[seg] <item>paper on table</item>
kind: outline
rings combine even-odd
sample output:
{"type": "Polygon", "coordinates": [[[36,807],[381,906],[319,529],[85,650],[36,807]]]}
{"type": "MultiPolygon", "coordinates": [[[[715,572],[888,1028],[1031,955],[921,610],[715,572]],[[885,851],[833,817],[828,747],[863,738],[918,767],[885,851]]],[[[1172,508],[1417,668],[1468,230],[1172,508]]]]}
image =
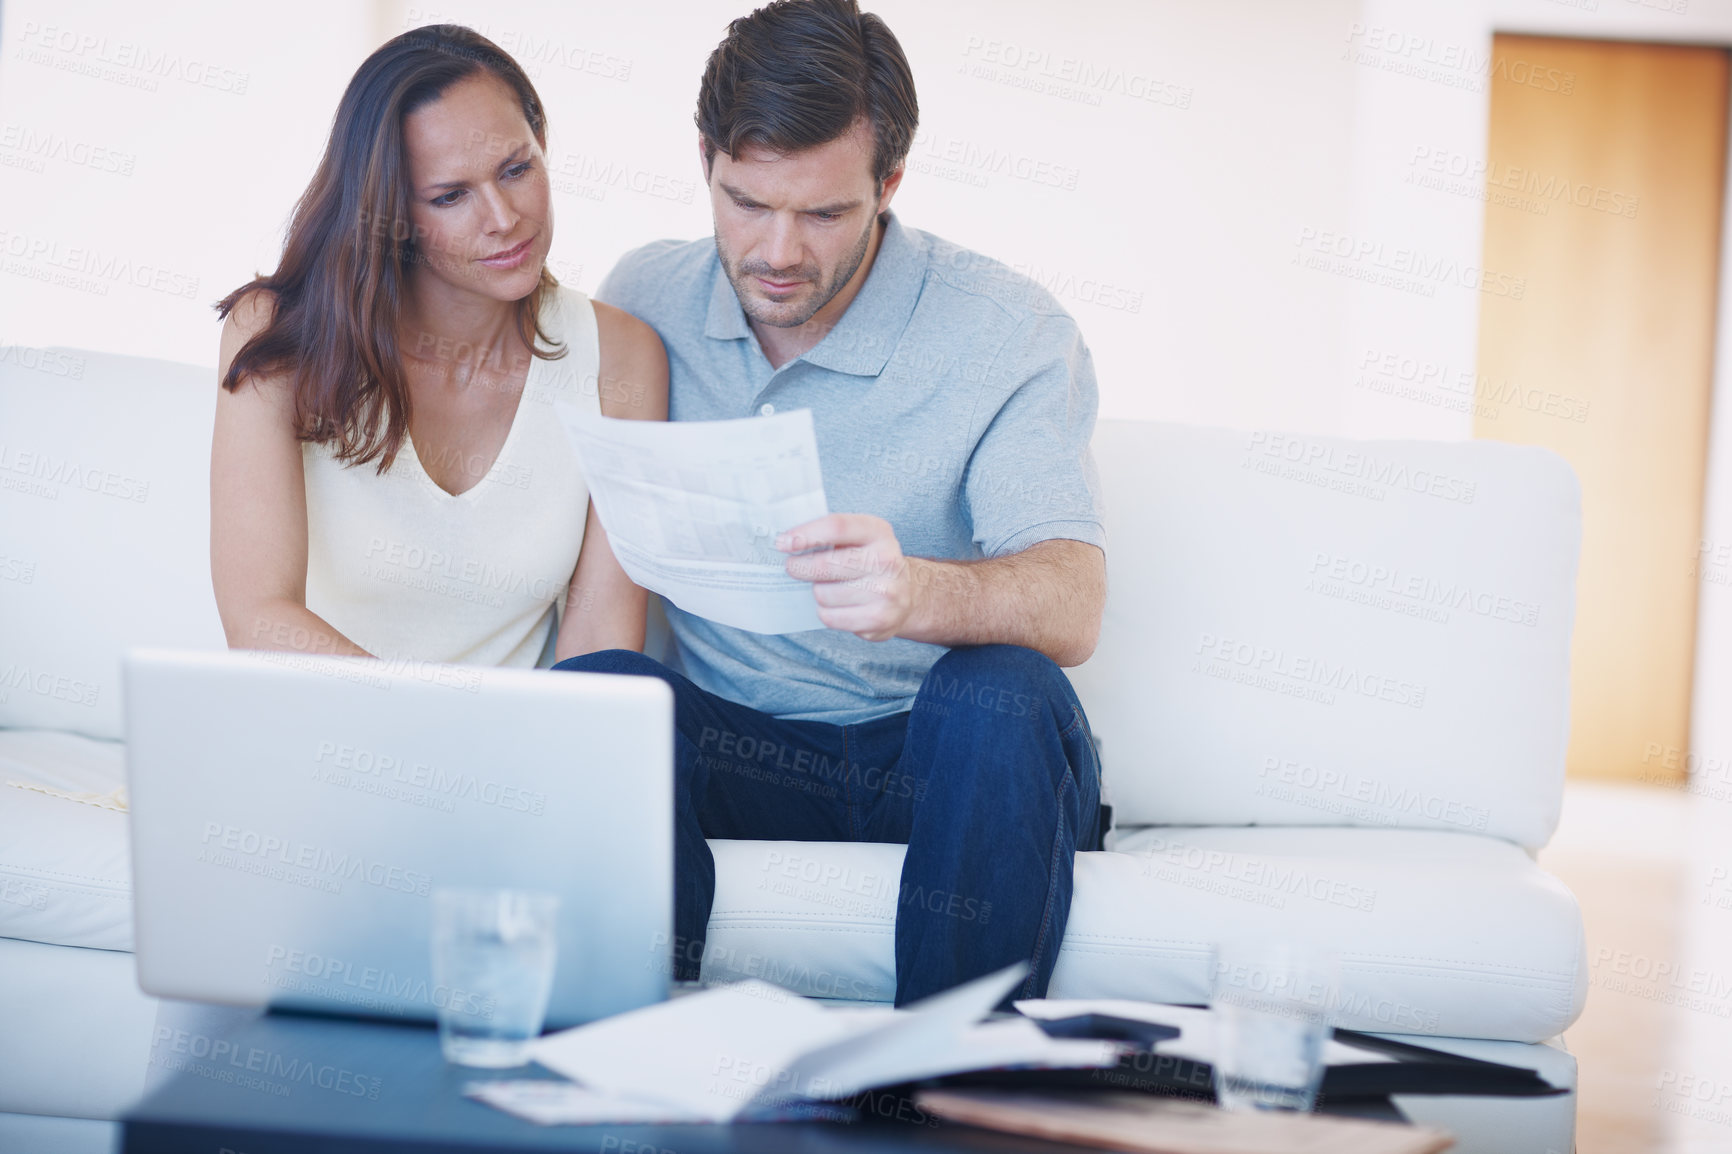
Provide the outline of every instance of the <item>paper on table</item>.
{"type": "MultiPolygon", "coordinates": [[[[921,1053],[919,1063],[903,1066],[890,1080],[909,1081],[932,1075],[1013,1066],[1107,1067],[1116,1063],[1119,1048],[1107,1042],[1050,1039],[1030,1019],[1017,1018],[975,1024],[952,1040],[921,1053]]],[[[713,1115],[687,1106],[603,1092],[566,1080],[518,1079],[471,1083],[465,1090],[465,1095],[541,1125],[666,1124],[714,1121],[713,1115]]],[[[812,1078],[807,1087],[813,1099],[834,1101],[853,1097],[868,1086],[864,1080],[839,1069],[834,1075],[812,1078]]],[[[752,1120],[764,1120],[778,1113],[793,1121],[812,1117],[811,1107],[783,1101],[778,1108],[750,1109],[752,1120]]]]}
{"type": "Polygon", "coordinates": [[[1051,1039],[1030,1021],[980,1021],[1027,972],[1023,963],[925,999],[872,1030],[837,1041],[800,1057],[791,1069],[793,1084],[804,1089],[807,1097],[846,1098],[875,1087],[929,1077],[1008,1066],[1106,1067],[1115,1064],[1121,1048],[1098,1040],[1051,1039]]]}
{"type": "Polygon", "coordinates": [[[890,1015],[838,1013],[761,981],[749,981],[718,988],[545,1037],[532,1045],[531,1056],[544,1066],[613,1099],[658,1104],[691,1118],[718,1122],[802,1101],[846,1098],[873,1087],[925,1077],[1009,1065],[1107,1066],[1115,1061],[1118,1049],[1110,1043],[1049,1039],[1029,1022],[979,1022],[1027,972],[1018,965],[972,982],[890,1015]]]}
{"type": "Polygon", "coordinates": [[[776,634],[822,629],[811,584],[786,576],[784,555],[772,547],[777,534],[828,514],[810,410],[725,421],[657,422],[616,419],[585,414],[570,405],[555,406],[583,466],[589,491],[620,565],[637,584],[663,595],[686,612],[750,631],[776,634]]]}
{"type": "MultiPolygon", "coordinates": [[[[1011,1068],[1107,1068],[1115,1066],[1126,1049],[1124,1043],[1095,1039],[1065,1039],[1048,1037],[1033,1021],[1022,1018],[1008,1018],[975,1024],[954,1037],[935,1043],[923,1051],[919,1060],[906,1062],[893,1080],[905,1081],[985,1070],[1011,1068]]],[[[891,1083],[883,1078],[872,1081],[861,1080],[861,1088],[891,1083]]],[[[849,1091],[840,1096],[850,1096],[859,1091],[849,1091]]]]}
{"type": "Polygon", "coordinates": [[[516,1079],[472,1083],[465,1088],[466,1096],[541,1125],[570,1124],[670,1124],[709,1121],[706,1117],[662,1103],[606,1095],[568,1081],[543,1079],[516,1079]]]}
{"type": "MultiPolygon", "coordinates": [[[[1056,1019],[1094,1013],[1175,1026],[1181,1030],[1180,1037],[1156,1043],[1158,1052],[1214,1065],[1216,1056],[1216,1019],[1210,1009],[1119,999],[1045,999],[1015,1002],[1018,1011],[1032,1018],[1056,1019]]],[[[1397,1061],[1386,1055],[1330,1039],[1325,1041],[1324,1065],[1364,1064],[1397,1061]]]]}
{"type": "MultiPolygon", "coordinates": [[[[565,1080],[549,1079],[510,1079],[469,1084],[464,1095],[540,1125],[670,1124],[707,1123],[711,1119],[663,1104],[605,1095],[565,1080]]],[[[848,1107],[826,1103],[796,1102],[781,1108],[754,1110],[749,1119],[754,1122],[779,1121],[813,1121],[852,1122],[856,1117],[848,1107]]]]}
{"type": "Polygon", "coordinates": [[[531,1045],[531,1056],[545,1067],[603,1093],[665,1104],[704,1121],[728,1121],[763,1090],[790,1085],[789,1068],[802,1053],[872,1026],[861,1019],[829,1015],[819,1004],[761,981],[751,980],[701,992],[543,1037],[531,1045]]]}

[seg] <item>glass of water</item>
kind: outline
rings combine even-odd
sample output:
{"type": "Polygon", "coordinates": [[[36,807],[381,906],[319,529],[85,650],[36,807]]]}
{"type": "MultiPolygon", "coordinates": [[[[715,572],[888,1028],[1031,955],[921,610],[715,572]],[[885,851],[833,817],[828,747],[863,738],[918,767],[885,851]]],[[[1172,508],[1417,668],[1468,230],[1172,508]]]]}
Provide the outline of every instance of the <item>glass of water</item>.
{"type": "Polygon", "coordinates": [[[441,888],[433,891],[432,972],[442,1051],[448,1062],[469,1066],[501,1068],[523,1065],[528,1059],[528,1044],[541,1032],[555,972],[557,895],[533,891],[441,888]]]}
{"type": "Polygon", "coordinates": [[[1339,961],[1332,952],[1295,943],[1236,941],[1217,946],[1213,1008],[1217,1032],[1214,1074],[1218,1101],[1229,1110],[1313,1110],[1324,1067],[1323,1050],[1330,1033],[1330,1014],[1339,1003],[1339,961]]]}

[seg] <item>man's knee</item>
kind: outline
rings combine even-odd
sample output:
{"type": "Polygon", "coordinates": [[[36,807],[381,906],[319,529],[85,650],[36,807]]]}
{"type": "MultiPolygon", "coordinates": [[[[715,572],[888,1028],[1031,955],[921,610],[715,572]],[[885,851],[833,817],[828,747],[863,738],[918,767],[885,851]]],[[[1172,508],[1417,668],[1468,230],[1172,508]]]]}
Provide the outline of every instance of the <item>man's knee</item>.
{"type": "Polygon", "coordinates": [[[1004,644],[952,648],[938,659],[928,672],[919,694],[920,698],[935,705],[961,705],[987,713],[1027,718],[1045,711],[1041,708],[1057,693],[1069,687],[1060,667],[1045,655],[1026,647],[1004,644]]]}
{"type": "Polygon", "coordinates": [[[952,648],[942,655],[932,667],[954,673],[996,673],[1002,676],[1035,679],[1045,679],[1057,674],[1062,676],[1062,670],[1047,656],[1030,648],[1009,644],[990,644],[952,648]]]}
{"type": "Polygon", "coordinates": [[[550,668],[556,671],[606,673],[643,676],[665,677],[670,671],[660,662],[637,651],[626,649],[609,649],[579,655],[560,662],[550,668]]]}
{"type": "Polygon", "coordinates": [[[1063,773],[1072,773],[1080,789],[1098,773],[1081,707],[1063,671],[1053,660],[1030,648],[1003,644],[951,649],[932,666],[912,708],[915,718],[936,725],[939,743],[952,740],[973,744],[989,738],[1002,753],[1014,746],[1027,750],[1027,756],[989,763],[962,757],[947,774],[970,764],[1003,789],[1049,791],[1063,773]],[[1066,753],[1062,762],[1047,756],[1056,740],[1066,753]]]}

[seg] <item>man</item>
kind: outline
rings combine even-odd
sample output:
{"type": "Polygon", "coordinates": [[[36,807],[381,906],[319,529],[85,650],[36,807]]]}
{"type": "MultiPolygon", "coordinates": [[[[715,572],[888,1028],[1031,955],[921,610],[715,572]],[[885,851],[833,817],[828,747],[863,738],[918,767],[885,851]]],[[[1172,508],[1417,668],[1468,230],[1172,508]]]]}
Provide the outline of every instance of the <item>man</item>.
{"type": "Polygon", "coordinates": [[[906,842],[894,945],[899,1005],[1021,960],[1032,968],[1017,997],[1044,996],[1068,916],[1074,851],[1099,847],[1099,767],[1084,714],[1060,668],[1087,660],[1098,636],[1105,593],[1103,537],[1088,446],[1097,405],[1091,360],[1074,322],[1046,292],[997,263],[902,225],[889,211],[917,125],[917,103],[909,66],[890,29],[851,0],[780,0],[734,22],[705,67],[696,120],[715,224],[714,241],[653,243],[622,258],[597,295],[653,325],[669,352],[671,419],[706,420],[811,409],[832,514],[778,539],[790,575],[811,583],[825,630],[782,636],[753,635],[667,607],[683,676],[640,654],[613,651],[571,659],[557,668],[650,674],[676,689],[676,977],[696,977],[715,883],[706,838],[906,842]]]}

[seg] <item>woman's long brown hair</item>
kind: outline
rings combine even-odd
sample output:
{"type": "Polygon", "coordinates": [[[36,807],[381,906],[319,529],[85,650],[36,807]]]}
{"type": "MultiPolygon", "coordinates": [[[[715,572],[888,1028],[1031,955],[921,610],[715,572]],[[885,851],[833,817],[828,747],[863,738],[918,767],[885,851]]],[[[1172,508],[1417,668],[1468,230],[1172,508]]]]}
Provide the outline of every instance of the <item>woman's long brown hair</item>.
{"type": "MultiPolygon", "coordinates": [[[[311,183],[296,205],[277,270],[239,287],[215,306],[225,319],[246,296],[262,288],[275,296],[274,314],[238,351],[220,385],[232,392],[249,378],[292,372],[295,424],[300,440],[336,444],[336,458],[356,465],[377,459],[380,473],[390,466],[409,432],[410,398],[400,359],[397,325],[410,269],[421,257],[410,213],[409,166],[402,125],[407,115],[435,101],[454,84],[485,69],[513,88],[535,140],[546,149],[546,124],[542,105],[528,77],[509,55],[475,31],[457,25],[432,25],[412,30],[389,41],[363,61],[340,101],[327,147],[311,183]]],[[[516,304],[518,333],[534,355],[549,359],[564,355],[539,328],[540,306],[558,284],[545,267],[536,288],[516,304]]]]}

